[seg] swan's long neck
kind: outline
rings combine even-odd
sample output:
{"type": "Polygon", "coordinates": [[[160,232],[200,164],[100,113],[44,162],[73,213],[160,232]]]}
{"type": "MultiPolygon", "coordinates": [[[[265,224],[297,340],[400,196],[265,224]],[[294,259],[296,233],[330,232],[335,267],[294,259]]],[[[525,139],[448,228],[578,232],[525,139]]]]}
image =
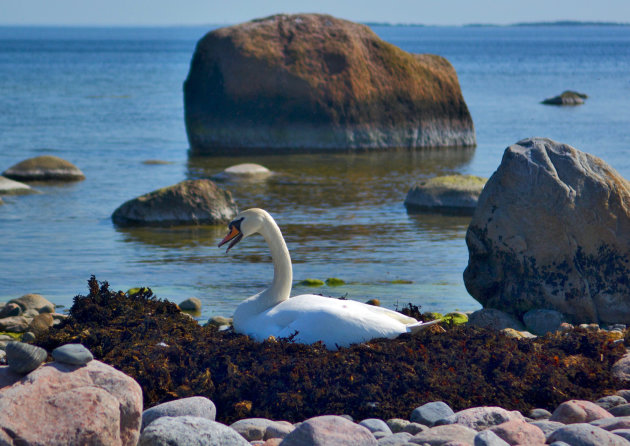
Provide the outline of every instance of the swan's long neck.
{"type": "Polygon", "coordinates": [[[271,253],[274,269],[274,276],[270,287],[264,291],[259,296],[260,304],[263,310],[275,305],[289,298],[292,286],[292,266],[289,252],[281,232],[278,226],[272,218],[267,218],[260,232],[268,244],[271,253]]]}

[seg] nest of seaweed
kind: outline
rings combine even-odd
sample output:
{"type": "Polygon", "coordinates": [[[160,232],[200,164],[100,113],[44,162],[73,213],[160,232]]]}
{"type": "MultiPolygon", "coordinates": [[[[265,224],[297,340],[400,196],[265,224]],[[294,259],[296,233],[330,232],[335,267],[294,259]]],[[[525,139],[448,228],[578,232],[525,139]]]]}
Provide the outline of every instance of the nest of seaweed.
{"type": "Polygon", "coordinates": [[[446,331],[428,329],[415,336],[403,335],[394,340],[380,339],[336,351],[327,351],[323,345],[301,345],[286,339],[255,342],[246,336],[202,326],[180,311],[175,304],[157,299],[147,287],[132,295],[110,291],[107,282],[100,283],[92,276],[88,296],[76,296],[68,318],[37,340],[36,344],[49,350],[66,343],[81,343],[91,350],[95,357],[133,377],[143,389],[145,408],[174,399],[198,395],[206,396],[216,404],[218,420],[228,423],[248,416],[297,421],[323,414],[348,414],[356,418],[407,418],[415,407],[431,401],[444,401],[455,410],[484,405],[496,405],[526,413],[533,407],[552,409],[570,398],[592,400],[614,392],[619,384],[613,381],[610,371],[612,364],[626,352],[623,343],[615,343],[606,334],[576,329],[568,333],[558,333],[534,339],[514,339],[497,332],[465,325],[445,327],[446,331]]]}

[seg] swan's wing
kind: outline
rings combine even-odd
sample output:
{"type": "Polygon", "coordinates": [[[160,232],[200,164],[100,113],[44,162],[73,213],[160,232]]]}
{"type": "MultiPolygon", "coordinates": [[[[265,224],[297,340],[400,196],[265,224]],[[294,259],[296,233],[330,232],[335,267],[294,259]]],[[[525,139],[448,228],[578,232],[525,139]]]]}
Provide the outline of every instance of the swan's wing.
{"type": "Polygon", "coordinates": [[[314,295],[302,295],[289,299],[267,311],[268,320],[272,325],[283,327],[277,336],[288,337],[297,333],[295,340],[302,343],[324,342],[329,349],[367,341],[374,338],[384,337],[393,338],[407,331],[405,323],[394,317],[387,312],[372,310],[384,310],[378,307],[374,307],[354,301],[333,299],[314,295]]]}

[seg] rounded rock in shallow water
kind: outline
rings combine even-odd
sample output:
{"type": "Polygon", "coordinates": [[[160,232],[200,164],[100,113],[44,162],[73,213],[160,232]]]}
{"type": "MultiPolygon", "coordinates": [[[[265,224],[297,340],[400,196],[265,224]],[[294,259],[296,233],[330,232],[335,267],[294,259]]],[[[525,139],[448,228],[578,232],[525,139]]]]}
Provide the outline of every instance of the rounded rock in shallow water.
{"type": "Polygon", "coordinates": [[[202,307],[202,304],[200,299],[195,297],[191,297],[183,301],[179,304],[179,308],[183,311],[196,312],[200,312],[202,307]]]}
{"type": "Polygon", "coordinates": [[[4,172],[3,176],[20,181],[77,181],[84,180],[85,176],[81,170],[71,163],[59,157],[48,155],[43,155],[36,157],[27,159],[11,167],[4,172]]]}
{"type": "Polygon", "coordinates": [[[10,369],[16,373],[27,374],[39,367],[45,360],[47,356],[47,352],[42,348],[32,345],[20,342],[9,342],[6,347],[7,361],[10,369]]]}
{"type": "Polygon", "coordinates": [[[67,364],[76,365],[84,365],[93,360],[93,356],[87,348],[80,344],[66,344],[53,350],[52,355],[55,361],[67,364]]]}

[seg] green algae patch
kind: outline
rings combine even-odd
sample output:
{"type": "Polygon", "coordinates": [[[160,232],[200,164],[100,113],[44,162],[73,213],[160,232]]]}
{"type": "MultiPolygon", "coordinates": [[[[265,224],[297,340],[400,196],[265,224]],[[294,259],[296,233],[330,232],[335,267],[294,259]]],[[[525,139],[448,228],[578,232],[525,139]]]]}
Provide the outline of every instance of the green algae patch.
{"type": "Polygon", "coordinates": [[[379,283],[392,284],[413,284],[414,282],[410,280],[398,279],[394,280],[388,281],[382,281],[379,283]]]}
{"type": "Polygon", "coordinates": [[[346,284],[347,283],[343,280],[338,278],[327,278],[325,282],[326,285],[329,286],[341,286],[346,284]]]}
{"type": "Polygon", "coordinates": [[[468,322],[468,317],[466,314],[458,312],[447,313],[442,319],[446,322],[449,322],[453,324],[458,325],[464,324],[468,322]]]}
{"type": "Polygon", "coordinates": [[[4,331],[0,331],[0,335],[4,335],[9,336],[14,339],[18,341],[21,340],[23,333],[17,333],[4,331]]]}
{"type": "Polygon", "coordinates": [[[308,278],[299,282],[298,285],[312,287],[316,287],[323,286],[325,282],[319,279],[308,278]]]}
{"type": "MultiPolygon", "coordinates": [[[[527,413],[532,408],[553,409],[568,399],[594,400],[622,388],[622,384],[612,379],[611,367],[625,352],[624,342],[615,343],[606,332],[592,332],[580,329],[531,339],[512,339],[499,332],[463,325],[439,324],[445,328],[430,327],[413,336],[405,334],[393,340],[379,339],[335,351],[326,350],[321,344],[304,345],[281,339],[256,342],[231,330],[219,331],[214,327],[204,327],[180,312],[175,304],[157,299],[149,290],[133,295],[110,291],[107,283],[91,278],[88,296],[76,296],[67,318],[34,341],[48,351],[67,343],[82,343],[96,358],[133,377],[142,386],[145,408],[182,397],[205,396],[216,404],[218,421],[229,424],[246,416],[297,421],[323,414],[350,414],[354,419],[377,418],[407,418],[414,408],[431,401],[443,401],[456,410],[477,406],[498,406],[527,413]]],[[[401,312],[426,320],[417,307],[410,305],[401,312]]]]}

